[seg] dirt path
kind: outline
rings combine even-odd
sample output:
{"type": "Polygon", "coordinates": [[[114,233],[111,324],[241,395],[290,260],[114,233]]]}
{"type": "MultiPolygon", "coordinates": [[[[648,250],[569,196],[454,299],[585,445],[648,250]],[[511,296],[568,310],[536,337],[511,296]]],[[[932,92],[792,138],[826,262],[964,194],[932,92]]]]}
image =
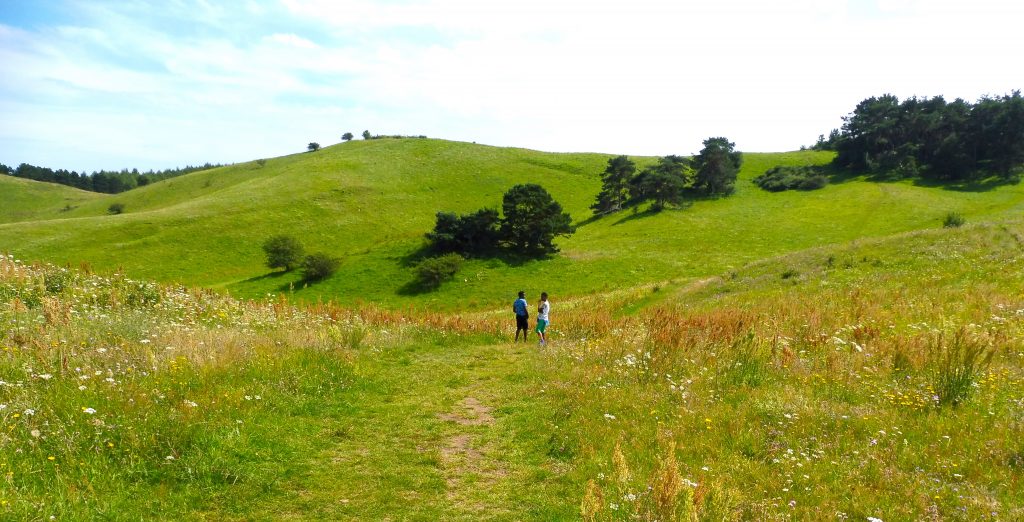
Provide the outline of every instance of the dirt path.
{"type": "Polygon", "coordinates": [[[273,518],[296,520],[491,520],[572,519],[574,501],[565,508],[564,464],[547,456],[548,432],[543,429],[550,416],[543,398],[539,398],[536,365],[542,363],[535,344],[418,348],[382,354],[368,354],[360,362],[362,387],[351,391],[349,410],[341,413],[331,432],[318,434],[332,439],[325,452],[314,457],[308,474],[291,478],[283,487],[293,492],[295,500],[273,518]]]}

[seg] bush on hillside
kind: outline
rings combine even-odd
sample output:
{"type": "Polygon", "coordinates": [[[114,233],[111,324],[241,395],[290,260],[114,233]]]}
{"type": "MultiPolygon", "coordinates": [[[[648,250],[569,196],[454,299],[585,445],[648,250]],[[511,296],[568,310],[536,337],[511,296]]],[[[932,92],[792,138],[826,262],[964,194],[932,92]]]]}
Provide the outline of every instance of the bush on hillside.
{"type": "Polygon", "coordinates": [[[341,264],[341,259],[329,255],[325,253],[315,253],[305,257],[302,263],[303,279],[307,281],[318,281],[329,277],[335,273],[341,264]]]}
{"type": "Polygon", "coordinates": [[[320,144],[316,142],[310,142],[307,146],[308,151],[311,152],[316,151],[320,148],[320,144]]]}
{"type": "Polygon", "coordinates": [[[304,253],[304,249],[297,239],[291,236],[285,235],[279,235],[270,238],[263,243],[263,249],[266,255],[266,263],[269,268],[284,268],[287,272],[299,265],[302,260],[304,253]]]}
{"type": "Polygon", "coordinates": [[[951,211],[946,214],[944,218],[943,223],[944,228],[957,228],[963,225],[966,221],[964,217],[958,212],[951,211]]]}
{"type": "Polygon", "coordinates": [[[460,268],[464,260],[463,257],[455,253],[450,253],[438,257],[430,258],[423,260],[416,268],[417,281],[425,288],[433,289],[439,287],[444,281],[452,279],[460,268]]]}
{"type": "Polygon", "coordinates": [[[789,190],[814,190],[822,188],[828,184],[828,178],[814,167],[802,166],[778,166],[770,169],[753,179],[753,182],[763,189],[774,192],[789,190]]]}
{"type": "Polygon", "coordinates": [[[123,203],[112,203],[108,208],[108,214],[120,214],[124,212],[125,206],[123,203]]]}

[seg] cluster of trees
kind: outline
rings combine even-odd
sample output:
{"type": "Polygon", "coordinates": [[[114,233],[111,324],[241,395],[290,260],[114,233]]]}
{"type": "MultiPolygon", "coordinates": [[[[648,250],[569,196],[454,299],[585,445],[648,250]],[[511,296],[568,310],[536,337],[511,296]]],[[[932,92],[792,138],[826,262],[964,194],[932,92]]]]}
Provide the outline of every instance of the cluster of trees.
{"type": "MultiPolygon", "coordinates": [[[[382,139],[389,138],[396,139],[411,138],[424,139],[428,136],[422,135],[409,136],[403,135],[374,135],[365,129],[361,135],[364,140],[382,139]]],[[[355,138],[351,132],[346,132],[340,137],[344,141],[350,141],[355,138]]]]}
{"type": "Polygon", "coordinates": [[[337,270],[341,263],[341,259],[325,253],[315,253],[307,255],[303,246],[296,238],[288,235],[280,235],[269,238],[262,245],[266,256],[266,265],[271,268],[282,268],[286,271],[290,271],[296,268],[301,268],[303,272],[303,279],[310,282],[324,279],[334,274],[337,270]]]}
{"type": "Polygon", "coordinates": [[[501,247],[511,248],[522,254],[542,256],[559,251],[553,243],[554,237],[573,234],[572,219],[542,186],[535,184],[521,184],[513,187],[503,195],[501,216],[495,209],[485,208],[462,216],[449,212],[437,212],[435,228],[426,234],[433,250],[440,253],[456,253],[468,256],[477,256],[491,253],[501,247]]]}
{"type": "Polygon", "coordinates": [[[636,173],[636,164],[625,155],[609,159],[607,167],[602,175],[602,188],[591,208],[598,214],[615,212],[627,207],[637,205],[645,201],[652,201],[652,207],[658,211],[668,204],[678,204],[688,196],[703,197],[726,195],[733,193],[738,170],[742,163],[742,153],[735,150],[735,144],[722,137],[714,137],[703,141],[704,148],[692,159],[674,155],[659,158],[657,162],[636,173]]]}
{"type": "Polygon", "coordinates": [[[1012,181],[1019,176],[1024,162],[1024,99],[1017,90],[1011,94],[998,97],[984,97],[972,104],[960,99],[948,102],[941,97],[900,99],[889,94],[864,100],[844,120],[841,130],[833,131],[827,140],[822,136],[815,148],[832,149],[838,152],[833,164],[849,169],[891,173],[906,177],[918,177],[939,181],[965,181],[995,177],[1012,181]]]}
{"type": "Polygon", "coordinates": [[[224,165],[207,163],[201,166],[194,166],[156,171],[150,170],[141,174],[137,169],[116,171],[96,171],[91,174],[69,171],[62,169],[55,170],[23,163],[15,169],[0,163],[0,174],[39,181],[57,183],[85,190],[104,193],[119,193],[152,183],[190,173],[222,166],[224,165]]]}

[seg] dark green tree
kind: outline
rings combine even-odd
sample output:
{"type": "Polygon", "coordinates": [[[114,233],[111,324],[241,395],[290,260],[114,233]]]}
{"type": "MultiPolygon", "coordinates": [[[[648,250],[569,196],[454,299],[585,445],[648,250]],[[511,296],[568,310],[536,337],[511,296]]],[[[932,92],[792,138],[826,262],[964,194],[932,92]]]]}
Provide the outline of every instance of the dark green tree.
{"type": "Polygon", "coordinates": [[[324,253],[315,253],[305,257],[302,262],[303,279],[307,281],[318,281],[331,276],[336,272],[341,263],[341,259],[324,253]]]}
{"type": "Polygon", "coordinates": [[[362,134],[362,138],[365,140],[369,140],[373,137],[372,136],[369,130],[364,130],[362,134]]]}
{"type": "Polygon", "coordinates": [[[263,245],[263,249],[266,255],[266,263],[269,268],[284,268],[286,272],[291,270],[302,262],[304,250],[298,240],[291,236],[285,235],[280,235],[269,238],[263,245]]]}
{"type": "Polygon", "coordinates": [[[692,171],[687,158],[675,155],[669,155],[659,159],[657,164],[647,167],[639,174],[630,180],[630,194],[633,202],[637,203],[649,200],[653,200],[653,209],[660,210],[664,208],[666,204],[677,204],[682,201],[683,191],[690,181],[692,171]]]}
{"type": "Polygon", "coordinates": [[[608,164],[602,176],[602,189],[591,208],[597,214],[611,213],[622,209],[629,199],[629,183],[636,171],[636,164],[626,156],[622,155],[608,160],[608,164]]]}
{"type": "Polygon", "coordinates": [[[693,186],[694,190],[699,194],[707,196],[725,195],[733,192],[735,183],[739,168],[742,162],[742,153],[734,150],[735,144],[722,137],[714,137],[703,141],[704,148],[700,152],[693,160],[693,167],[696,171],[693,186]]]}
{"type": "Polygon", "coordinates": [[[320,144],[316,142],[310,142],[307,147],[308,151],[312,152],[316,151],[320,148],[320,144]]]}
{"type": "Polygon", "coordinates": [[[481,209],[476,212],[459,216],[453,213],[445,212],[437,212],[435,229],[425,235],[431,242],[433,249],[439,252],[458,252],[465,255],[470,255],[484,253],[496,247],[500,239],[499,225],[500,221],[497,210],[491,209],[481,209]]]}
{"type": "Polygon", "coordinates": [[[534,184],[521,184],[513,187],[504,194],[502,208],[504,216],[501,225],[501,233],[504,239],[519,250],[532,254],[541,254],[558,252],[552,241],[556,236],[573,234],[574,229],[571,223],[571,218],[542,186],[534,184]]]}
{"type": "Polygon", "coordinates": [[[341,137],[342,140],[348,142],[346,141],[351,141],[354,137],[354,135],[350,132],[345,132],[341,137]]]}

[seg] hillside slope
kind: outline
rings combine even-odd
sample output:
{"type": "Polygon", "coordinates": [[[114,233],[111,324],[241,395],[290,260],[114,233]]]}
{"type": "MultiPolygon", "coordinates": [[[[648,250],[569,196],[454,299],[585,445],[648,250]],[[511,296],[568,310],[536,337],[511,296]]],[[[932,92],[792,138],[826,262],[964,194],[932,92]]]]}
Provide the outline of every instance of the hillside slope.
{"type": "Polygon", "coordinates": [[[101,194],[81,190],[57,184],[39,182],[0,174],[0,223],[10,223],[14,222],[64,218],[73,213],[81,206],[103,198],[101,194]]]}
{"type": "Polygon", "coordinates": [[[542,289],[560,297],[588,294],[626,286],[718,274],[754,260],[812,247],[939,226],[946,211],[960,211],[970,221],[1005,219],[1024,210],[1024,188],[1010,185],[983,192],[960,192],[909,184],[846,180],[816,192],[766,193],[749,181],[771,166],[782,164],[822,164],[831,160],[831,154],[813,151],[746,155],[735,195],[653,214],[627,212],[591,221],[588,208],[598,190],[607,154],[558,154],[436,140],[388,139],[351,142],[307,153],[198,172],[117,195],[101,195],[54,219],[0,225],[0,247],[25,258],[76,264],[84,261],[103,271],[121,267],[134,276],[227,289],[239,296],[253,297],[290,290],[303,299],[331,299],[346,303],[373,301],[389,306],[416,305],[437,308],[490,308],[522,287],[535,297],[542,289]],[[575,235],[558,241],[563,253],[548,260],[523,262],[497,259],[469,261],[454,281],[429,294],[416,294],[411,285],[410,257],[423,243],[422,235],[432,227],[436,211],[466,212],[486,206],[499,207],[502,194],[515,183],[541,183],[580,225],[575,235]],[[296,274],[274,273],[264,267],[260,245],[266,237],[281,233],[296,235],[310,251],[324,251],[344,259],[338,275],[305,289],[296,274]],[[112,202],[124,203],[127,213],[110,217],[105,211],[112,202]]]}

